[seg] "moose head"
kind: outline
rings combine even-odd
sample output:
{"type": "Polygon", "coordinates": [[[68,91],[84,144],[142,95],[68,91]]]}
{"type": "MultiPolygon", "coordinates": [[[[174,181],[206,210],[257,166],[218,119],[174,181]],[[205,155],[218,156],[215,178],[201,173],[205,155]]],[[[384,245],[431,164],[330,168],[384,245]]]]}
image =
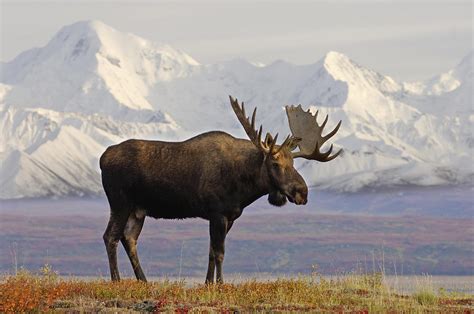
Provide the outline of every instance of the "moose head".
{"type": "Polygon", "coordinates": [[[322,132],[328,120],[328,114],[320,126],[317,122],[318,110],[314,116],[313,116],[309,109],[305,112],[300,105],[296,106],[286,106],[286,111],[290,128],[292,135],[288,135],[281,145],[277,145],[278,133],[274,136],[267,132],[265,138],[262,142],[262,125],[257,131],[255,127],[256,112],[258,108],[254,108],[251,118],[246,116],[244,102],[240,106],[238,101],[229,95],[232,107],[238,119],[251,141],[264,155],[264,165],[271,187],[268,200],[272,205],[281,206],[285,204],[287,199],[291,202],[297,205],[303,205],[307,203],[308,188],[304,180],[294,167],[294,158],[302,158],[324,162],[330,161],[342,153],[342,149],[332,155],[333,145],[325,152],[321,152],[320,149],[325,142],[330,138],[335,135],[341,124],[341,120],[331,132],[323,137],[322,132]],[[298,147],[299,151],[293,152],[298,147]]]}

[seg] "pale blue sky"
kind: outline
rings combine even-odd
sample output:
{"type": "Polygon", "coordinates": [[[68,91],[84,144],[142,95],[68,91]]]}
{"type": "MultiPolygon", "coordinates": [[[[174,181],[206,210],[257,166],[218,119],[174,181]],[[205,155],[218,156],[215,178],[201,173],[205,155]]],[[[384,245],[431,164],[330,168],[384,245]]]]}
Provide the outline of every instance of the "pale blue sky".
{"type": "Polygon", "coordinates": [[[8,61],[24,50],[43,45],[63,26],[81,20],[98,19],[121,31],[130,32],[154,41],[167,43],[186,52],[200,62],[206,64],[237,58],[266,63],[281,59],[297,64],[314,63],[330,50],[340,51],[362,64],[399,80],[409,80],[425,79],[454,67],[472,48],[473,28],[473,10],[471,1],[285,1],[89,1],[80,0],[59,1],[1,1],[1,61],[8,61]]]}

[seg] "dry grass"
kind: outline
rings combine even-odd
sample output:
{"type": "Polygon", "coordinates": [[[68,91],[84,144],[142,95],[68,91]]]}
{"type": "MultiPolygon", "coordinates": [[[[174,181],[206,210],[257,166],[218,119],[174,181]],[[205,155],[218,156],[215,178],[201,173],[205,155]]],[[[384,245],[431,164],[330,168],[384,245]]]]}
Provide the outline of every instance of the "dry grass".
{"type": "Polygon", "coordinates": [[[220,312],[259,311],[268,312],[283,311],[352,312],[356,313],[379,312],[415,313],[420,312],[453,312],[470,313],[474,308],[474,299],[472,295],[464,295],[425,293],[416,293],[411,296],[406,296],[395,294],[382,284],[382,275],[354,275],[335,280],[327,280],[317,275],[310,278],[288,279],[264,282],[250,281],[234,284],[212,285],[186,285],[184,281],[178,282],[165,281],[144,283],[133,280],[125,280],[115,283],[105,280],[84,281],[71,279],[65,280],[60,278],[46,266],[40,273],[34,274],[24,271],[16,275],[4,276],[0,282],[0,312],[12,313],[53,311],[58,312],[161,312],[220,312]]]}

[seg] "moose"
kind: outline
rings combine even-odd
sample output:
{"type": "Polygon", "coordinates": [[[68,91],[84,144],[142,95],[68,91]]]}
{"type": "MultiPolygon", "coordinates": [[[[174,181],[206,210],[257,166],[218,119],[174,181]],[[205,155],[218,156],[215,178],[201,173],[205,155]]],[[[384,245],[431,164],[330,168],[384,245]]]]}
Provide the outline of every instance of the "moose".
{"type": "Polygon", "coordinates": [[[317,113],[313,116],[310,111],[304,111],[301,106],[285,106],[292,136],[288,135],[281,145],[277,145],[278,133],[274,137],[268,132],[262,141],[262,127],[255,129],[256,107],[250,119],[246,116],[244,104],[229,95],[232,108],[249,139],[239,139],[220,131],[207,132],[181,142],[168,142],[131,139],[107,148],[100,158],[102,182],[110,207],[110,218],[103,238],[106,247],[112,281],[120,280],[117,262],[117,248],[119,240],[124,247],[138,280],[147,281],[137,254],[137,241],[143,226],[145,217],[169,219],[202,218],[209,221],[210,242],[208,267],[205,283],[213,283],[216,272],[216,283],[223,283],[223,264],[225,249],[225,238],[237,218],[241,216],[243,209],[267,193],[269,203],[276,206],[283,206],[287,200],[300,206],[307,203],[308,188],[304,180],[294,167],[294,158],[302,158],[324,162],[334,159],[341,153],[342,149],[332,155],[333,144],[325,153],[320,151],[321,146],[338,131],[342,121],[330,132],[323,137],[322,132],[328,120],[328,115],[320,126],[317,122],[317,113]],[[298,147],[299,151],[293,152],[298,147]]]}

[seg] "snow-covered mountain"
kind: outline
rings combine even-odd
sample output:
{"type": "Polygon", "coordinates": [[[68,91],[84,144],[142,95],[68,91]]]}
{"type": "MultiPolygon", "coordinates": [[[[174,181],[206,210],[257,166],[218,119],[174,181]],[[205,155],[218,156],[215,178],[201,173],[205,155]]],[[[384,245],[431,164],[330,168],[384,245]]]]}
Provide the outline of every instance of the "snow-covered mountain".
{"type": "Polygon", "coordinates": [[[474,176],[473,162],[474,132],[472,52],[454,69],[424,82],[399,82],[359,65],[341,53],[330,52],[315,64],[298,66],[280,60],[264,67],[239,59],[213,65],[202,65],[186,54],[169,46],[156,44],[131,34],[122,33],[98,21],[77,22],[60,30],[45,47],[28,50],[10,62],[1,64],[0,93],[0,126],[3,139],[0,143],[0,198],[100,194],[101,190],[98,158],[108,145],[130,138],[181,140],[203,131],[219,129],[244,138],[244,133],[230,109],[228,94],[234,95],[247,104],[259,108],[257,118],[269,132],[289,133],[283,105],[301,103],[305,107],[329,114],[329,128],[341,119],[344,123],[332,142],[345,148],[345,155],[329,163],[298,161],[297,165],[309,184],[340,191],[355,191],[366,188],[383,188],[398,185],[427,185],[472,184],[474,176]]]}

